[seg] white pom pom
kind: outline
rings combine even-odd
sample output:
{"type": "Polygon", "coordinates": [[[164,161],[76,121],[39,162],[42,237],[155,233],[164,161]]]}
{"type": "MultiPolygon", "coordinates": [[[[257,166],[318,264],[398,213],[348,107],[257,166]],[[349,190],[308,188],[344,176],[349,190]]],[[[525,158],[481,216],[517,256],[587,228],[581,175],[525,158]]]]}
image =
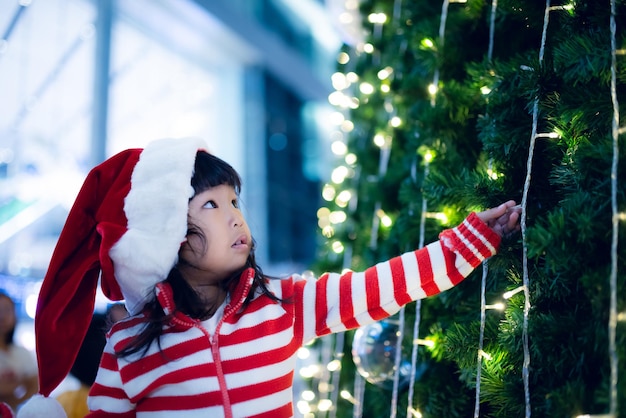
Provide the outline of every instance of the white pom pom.
{"type": "Polygon", "coordinates": [[[37,394],[27,401],[18,411],[17,418],[67,418],[67,415],[64,409],[56,399],[37,394]]]}

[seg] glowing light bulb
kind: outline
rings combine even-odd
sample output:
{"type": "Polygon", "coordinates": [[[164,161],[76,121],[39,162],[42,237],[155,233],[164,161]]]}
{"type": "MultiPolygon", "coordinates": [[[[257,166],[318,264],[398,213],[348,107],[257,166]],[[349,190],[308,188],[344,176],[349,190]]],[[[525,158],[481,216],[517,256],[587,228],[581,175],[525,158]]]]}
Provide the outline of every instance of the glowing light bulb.
{"type": "Polygon", "coordinates": [[[359,88],[360,92],[366,95],[369,95],[373,93],[374,91],[375,90],[373,85],[369,83],[365,82],[364,82],[360,84],[359,88]]]}
{"type": "Polygon", "coordinates": [[[424,47],[430,49],[434,47],[434,42],[429,38],[425,38],[419,43],[424,47]]]}
{"type": "Polygon", "coordinates": [[[336,191],[334,187],[330,184],[327,184],[323,187],[322,191],[322,195],[323,199],[329,202],[334,200],[336,195],[336,191]]]}
{"type": "Polygon", "coordinates": [[[323,399],[319,401],[318,406],[318,410],[320,411],[324,411],[324,412],[328,411],[332,408],[333,404],[331,400],[327,399],[323,399]]]}
{"type": "Polygon", "coordinates": [[[378,78],[381,80],[387,79],[393,72],[393,68],[388,66],[381,70],[377,73],[378,78]]]}
{"type": "Polygon", "coordinates": [[[346,155],[344,159],[347,165],[352,165],[356,164],[357,160],[357,156],[353,153],[350,153],[346,155]]]}
{"type": "Polygon", "coordinates": [[[372,13],[368,16],[368,20],[370,23],[377,24],[384,24],[387,20],[387,15],[384,13],[372,13]]]}
{"type": "Polygon", "coordinates": [[[408,410],[409,413],[411,413],[411,416],[414,418],[422,418],[423,416],[419,410],[415,409],[412,407],[411,406],[408,410]]]}
{"type": "Polygon", "coordinates": [[[400,117],[396,116],[395,116],[391,118],[390,122],[389,122],[392,127],[398,127],[402,124],[402,120],[400,117]]]}
{"type": "Polygon", "coordinates": [[[342,369],[341,368],[341,362],[337,359],[336,359],[327,364],[327,369],[332,372],[342,369]]]}
{"type": "Polygon", "coordinates": [[[341,211],[334,211],[330,213],[329,218],[331,223],[334,224],[344,223],[347,218],[347,216],[345,212],[341,211]]]}
{"type": "Polygon", "coordinates": [[[347,64],[350,60],[350,55],[345,52],[341,52],[338,56],[337,60],[339,64],[343,64],[341,65],[347,64]]]}
{"type": "Polygon", "coordinates": [[[309,349],[305,347],[298,348],[297,355],[299,359],[305,359],[309,358],[311,353],[309,349]]]}
{"type": "Polygon", "coordinates": [[[332,251],[338,254],[339,254],[343,252],[345,248],[343,244],[339,241],[334,241],[331,245],[332,251]]]}
{"type": "Polygon", "coordinates": [[[350,86],[350,83],[347,78],[346,75],[340,72],[335,72],[331,77],[331,82],[333,86],[336,90],[342,90],[350,86]]]}
{"type": "Polygon", "coordinates": [[[331,180],[336,184],[341,184],[349,174],[349,171],[347,167],[343,166],[339,166],[332,171],[331,176],[331,180]]]}
{"type": "Polygon", "coordinates": [[[524,286],[521,286],[517,288],[510,291],[508,291],[503,294],[503,298],[505,299],[509,299],[510,298],[514,295],[524,290],[524,286]]]}
{"type": "Polygon", "coordinates": [[[432,348],[435,346],[435,341],[426,339],[415,339],[413,342],[414,345],[422,345],[432,348]]]}

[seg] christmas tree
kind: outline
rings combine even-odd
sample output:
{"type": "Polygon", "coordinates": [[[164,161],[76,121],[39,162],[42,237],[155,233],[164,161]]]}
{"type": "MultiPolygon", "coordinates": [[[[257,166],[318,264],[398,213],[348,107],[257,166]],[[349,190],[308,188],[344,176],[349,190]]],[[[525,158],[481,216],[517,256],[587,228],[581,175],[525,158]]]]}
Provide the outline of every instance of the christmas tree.
{"type": "Polygon", "coordinates": [[[438,296],[408,305],[400,314],[370,329],[349,332],[314,344],[322,353],[322,363],[333,359],[335,367],[309,381],[324,403],[308,402],[314,416],[362,417],[527,417],[626,416],[626,288],[624,240],[625,174],[618,167],[624,156],[620,123],[625,113],[618,100],[626,101],[626,60],[622,49],[626,44],[626,1],[586,0],[568,2],[495,0],[442,1],[363,0],[359,2],[366,42],[343,47],[333,83],[337,91],[329,98],[340,113],[334,150],[341,158],[322,194],[329,203],[317,213],[325,241],[315,271],[359,270],[385,259],[436,240],[440,231],[456,225],[469,213],[512,199],[522,204],[522,233],[503,240],[500,252],[458,286],[438,296]],[[381,344],[388,350],[385,356],[374,357],[363,345],[381,344]]]}

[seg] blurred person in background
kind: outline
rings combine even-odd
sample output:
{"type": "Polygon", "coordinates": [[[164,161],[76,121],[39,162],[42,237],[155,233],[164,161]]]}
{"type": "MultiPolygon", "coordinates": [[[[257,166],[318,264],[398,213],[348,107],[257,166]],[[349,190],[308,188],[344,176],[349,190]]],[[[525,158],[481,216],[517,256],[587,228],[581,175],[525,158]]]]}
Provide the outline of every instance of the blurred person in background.
{"type": "Polygon", "coordinates": [[[128,311],[123,303],[112,303],[107,309],[106,314],[107,330],[111,328],[115,323],[125,318],[129,315],[128,311]]]}
{"type": "Polygon", "coordinates": [[[14,340],[14,336],[17,323],[17,316],[14,302],[7,294],[0,291],[0,401],[5,403],[16,411],[21,403],[28,399],[38,391],[38,372],[36,360],[32,354],[25,348],[16,344],[14,340]]]}

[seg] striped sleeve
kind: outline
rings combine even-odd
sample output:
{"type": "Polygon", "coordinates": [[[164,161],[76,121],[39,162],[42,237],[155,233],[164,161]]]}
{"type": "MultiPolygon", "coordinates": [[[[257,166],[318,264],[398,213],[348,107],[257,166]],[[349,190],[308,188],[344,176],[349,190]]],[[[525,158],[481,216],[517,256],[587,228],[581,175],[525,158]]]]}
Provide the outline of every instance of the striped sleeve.
{"type": "Polygon", "coordinates": [[[466,277],[484,260],[497,252],[501,238],[475,215],[471,213],[460,226],[441,232],[439,240],[421,249],[404,254],[373,266],[362,272],[325,273],[316,280],[307,280],[296,293],[303,300],[298,304],[303,313],[297,317],[303,318],[304,341],[327,334],[357,328],[382,319],[397,313],[403,305],[413,301],[438,294],[458,284],[466,277]]]}

